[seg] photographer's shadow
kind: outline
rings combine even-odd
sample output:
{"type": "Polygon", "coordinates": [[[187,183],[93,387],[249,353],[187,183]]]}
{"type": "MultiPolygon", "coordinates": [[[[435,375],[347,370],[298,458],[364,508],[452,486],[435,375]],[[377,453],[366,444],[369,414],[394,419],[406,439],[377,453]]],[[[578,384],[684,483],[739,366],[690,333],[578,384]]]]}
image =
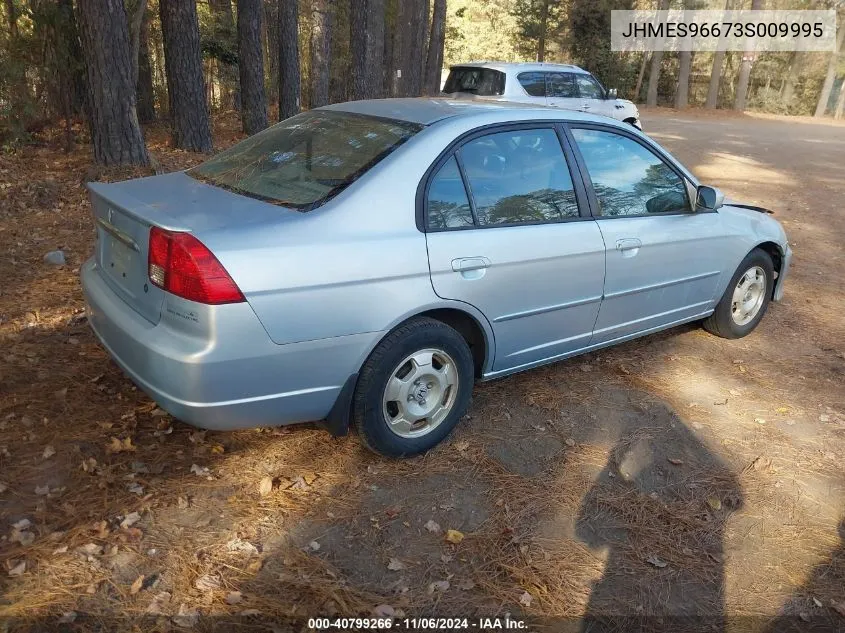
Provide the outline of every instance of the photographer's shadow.
{"type": "Polygon", "coordinates": [[[623,414],[598,423],[616,439],[605,466],[583,500],[576,523],[576,536],[594,549],[603,549],[606,559],[603,575],[593,586],[581,628],[585,633],[655,631],[724,631],[723,534],[730,514],[742,506],[742,492],[736,476],[664,403],[646,398],[646,402],[627,402],[623,414]]]}

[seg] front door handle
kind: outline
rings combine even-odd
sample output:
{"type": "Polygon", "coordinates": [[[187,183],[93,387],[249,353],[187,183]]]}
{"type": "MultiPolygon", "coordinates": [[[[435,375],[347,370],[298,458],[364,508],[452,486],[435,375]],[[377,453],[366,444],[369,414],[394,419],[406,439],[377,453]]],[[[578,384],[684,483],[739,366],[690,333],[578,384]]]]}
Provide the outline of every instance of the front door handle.
{"type": "Polygon", "coordinates": [[[464,272],[476,270],[485,269],[490,266],[490,260],[485,257],[476,256],[474,257],[457,258],[452,260],[451,264],[453,272],[464,272]]]}
{"type": "Polygon", "coordinates": [[[620,251],[624,251],[636,249],[640,248],[642,244],[641,240],[637,238],[625,238],[617,240],[616,245],[616,249],[620,251]]]}

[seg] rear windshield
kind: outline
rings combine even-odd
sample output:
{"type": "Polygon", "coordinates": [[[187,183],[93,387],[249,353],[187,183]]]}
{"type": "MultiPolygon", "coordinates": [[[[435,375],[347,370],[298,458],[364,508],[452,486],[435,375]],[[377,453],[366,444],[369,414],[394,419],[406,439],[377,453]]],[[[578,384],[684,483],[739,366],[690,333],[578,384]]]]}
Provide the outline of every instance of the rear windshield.
{"type": "Polygon", "coordinates": [[[241,194],[305,211],[318,207],[348,186],[422,128],[417,124],[344,112],[314,110],[296,115],[241,142],[187,172],[192,177],[241,194]]]}
{"type": "Polygon", "coordinates": [[[471,67],[453,67],[445,83],[443,91],[448,94],[464,92],[482,96],[498,96],[504,94],[505,82],[505,74],[494,69],[471,67]]]}

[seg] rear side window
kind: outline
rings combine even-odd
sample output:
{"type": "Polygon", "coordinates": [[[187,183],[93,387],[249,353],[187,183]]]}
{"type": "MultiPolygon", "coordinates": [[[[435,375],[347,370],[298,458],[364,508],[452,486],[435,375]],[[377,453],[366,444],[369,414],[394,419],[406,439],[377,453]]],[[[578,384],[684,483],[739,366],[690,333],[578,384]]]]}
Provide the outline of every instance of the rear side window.
{"type": "Polygon", "coordinates": [[[474,225],[470,204],[464,184],[454,156],[452,156],[438,171],[431,181],[429,188],[427,200],[428,227],[432,229],[463,228],[474,225]]]}
{"type": "Polygon", "coordinates": [[[545,80],[545,73],[541,72],[526,72],[518,74],[518,80],[521,85],[530,96],[541,97],[545,97],[546,93],[545,80]]]}
{"type": "Polygon", "coordinates": [[[553,129],[535,129],[495,133],[470,141],[460,149],[460,155],[475,207],[479,225],[491,225],[556,221],[577,217],[579,213],[573,184],[561,145],[553,129]]]}
{"type": "Polygon", "coordinates": [[[468,67],[452,67],[442,92],[450,94],[460,92],[469,93],[481,96],[498,96],[504,94],[505,82],[505,76],[502,72],[488,68],[468,67]]]}
{"type": "Polygon", "coordinates": [[[641,144],[627,137],[612,132],[589,129],[573,129],[572,133],[586,165],[600,208],[601,215],[610,217],[691,212],[685,181],[660,158],[641,144]]]}
{"type": "Polygon", "coordinates": [[[192,177],[241,194],[304,211],[316,208],[351,184],[420,130],[423,126],[401,121],[335,111],[314,110],[294,116],[243,141],[187,172],[192,177]]]}
{"type": "Polygon", "coordinates": [[[572,73],[549,73],[547,76],[547,84],[548,96],[560,98],[578,98],[578,91],[576,87],[574,77],[572,73]]]}

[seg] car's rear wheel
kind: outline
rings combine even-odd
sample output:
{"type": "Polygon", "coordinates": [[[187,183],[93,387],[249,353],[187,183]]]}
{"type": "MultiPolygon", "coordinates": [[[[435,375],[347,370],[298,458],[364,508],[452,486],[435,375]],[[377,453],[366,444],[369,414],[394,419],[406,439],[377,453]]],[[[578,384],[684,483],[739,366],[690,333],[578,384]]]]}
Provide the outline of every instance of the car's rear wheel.
{"type": "Polygon", "coordinates": [[[772,293],[774,278],[774,267],[770,255],[761,249],[755,249],[747,255],[734,274],[713,314],[704,321],[703,326],[710,332],[720,337],[733,339],[744,337],[756,328],[766,312],[772,293]]]}
{"type": "Polygon", "coordinates": [[[469,405],[474,375],[472,354],[464,338],[455,330],[442,322],[428,318],[417,318],[400,326],[381,341],[366,361],[360,373],[353,400],[353,420],[365,445],[376,452],[390,456],[409,456],[427,451],[445,438],[455,426],[469,405]]]}

